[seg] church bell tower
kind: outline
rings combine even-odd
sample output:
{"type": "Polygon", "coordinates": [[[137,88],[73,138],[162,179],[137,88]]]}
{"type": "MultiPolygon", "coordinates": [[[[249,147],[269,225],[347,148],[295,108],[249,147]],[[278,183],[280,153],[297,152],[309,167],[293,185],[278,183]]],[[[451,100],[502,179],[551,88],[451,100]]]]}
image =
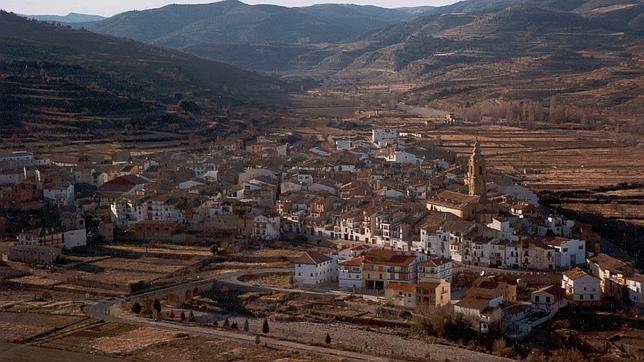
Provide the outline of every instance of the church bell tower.
{"type": "Polygon", "coordinates": [[[476,139],[472,154],[470,157],[468,167],[467,183],[469,188],[469,195],[486,197],[486,191],[487,173],[485,161],[481,153],[478,141],[476,139]]]}

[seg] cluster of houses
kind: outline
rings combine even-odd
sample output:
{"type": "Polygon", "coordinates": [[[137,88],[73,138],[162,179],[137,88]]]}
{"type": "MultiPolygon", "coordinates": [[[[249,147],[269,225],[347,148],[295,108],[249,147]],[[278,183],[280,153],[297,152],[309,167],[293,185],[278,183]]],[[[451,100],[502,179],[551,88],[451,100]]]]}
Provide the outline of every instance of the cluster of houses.
{"type": "MultiPolygon", "coordinates": [[[[454,265],[509,270],[564,272],[560,291],[544,288],[533,305],[564,296],[566,300],[589,302],[605,300],[608,293],[619,299],[641,303],[641,275],[618,263],[603,261],[589,272],[574,268],[586,265],[587,256],[598,251],[599,237],[586,225],[549,212],[539,205],[538,197],[515,178],[490,172],[477,141],[467,162],[461,162],[454,152],[440,148],[436,140],[391,129],[373,129],[370,136],[346,138],[272,134],[252,140],[218,139],[202,152],[176,152],[136,157],[120,150],[107,158],[88,155],[41,160],[24,151],[0,154],[0,208],[30,210],[47,207],[58,209],[61,219],[91,220],[88,226],[67,222],[52,230],[35,223],[22,225],[10,258],[40,264],[53,263],[61,250],[40,253],[51,238],[57,240],[56,248],[80,246],[88,240],[141,240],[189,243],[220,243],[239,248],[251,242],[268,243],[278,239],[305,240],[338,239],[361,245],[328,255],[310,252],[296,262],[295,279],[302,284],[317,285],[331,282],[346,290],[379,290],[394,303],[414,309],[449,305],[454,265]],[[600,288],[591,286],[598,279],[600,288]]],[[[461,309],[480,308],[490,321],[498,317],[492,311],[512,302],[512,281],[486,281],[462,299],[461,309]],[[492,283],[507,285],[492,288],[492,283]]],[[[8,220],[0,218],[0,235],[8,229],[8,220]]]]}
{"type": "Polygon", "coordinates": [[[561,308],[569,304],[591,307],[599,306],[610,302],[642,306],[642,283],[644,276],[636,272],[631,265],[601,253],[588,258],[584,264],[589,272],[577,267],[552,275],[561,275],[561,284],[548,284],[531,291],[529,300],[517,300],[517,294],[521,280],[500,273],[495,276],[482,276],[475,279],[460,299],[455,299],[451,294],[455,276],[467,268],[460,263],[445,258],[412,251],[401,251],[379,248],[364,243],[324,254],[313,250],[307,251],[292,261],[294,266],[294,280],[299,286],[321,289],[338,289],[360,294],[378,294],[386,304],[396,306],[422,314],[430,314],[438,308],[449,307],[455,316],[459,316],[478,332],[487,333],[493,328],[514,336],[525,336],[535,327],[552,319],[561,308]]]}
{"type": "Polygon", "coordinates": [[[373,166],[379,150],[410,146],[399,141],[397,132],[390,130],[373,130],[371,142],[348,140],[335,141],[338,149],[369,154],[372,162],[370,170],[352,169],[356,177],[339,187],[333,197],[320,198],[314,193],[296,190],[280,197],[279,214],[291,224],[290,230],[317,237],[345,240],[355,246],[326,254],[310,251],[294,261],[294,280],[301,285],[337,288],[363,293],[379,292],[387,303],[417,311],[427,311],[450,305],[452,312],[470,323],[475,330],[486,334],[491,328],[500,328],[510,335],[524,336],[533,328],[551,319],[561,307],[571,303],[589,306],[615,300],[640,305],[642,276],[627,264],[599,252],[599,236],[593,233],[590,226],[550,213],[539,205],[538,197],[528,189],[503,176],[489,174],[477,142],[464,170],[448,163],[433,162],[431,167],[423,167],[425,163],[400,162],[403,166],[390,173],[373,166]],[[503,277],[482,277],[476,280],[459,300],[452,300],[451,289],[455,271],[470,267],[500,275],[517,275],[511,272],[538,272],[561,275],[560,283],[547,285],[532,291],[530,301],[517,301],[517,280],[503,277]],[[422,183],[412,182],[418,173],[426,180],[422,183]],[[460,173],[466,173],[461,184],[460,173]]]}
{"type": "MultiPolygon", "coordinates": [[[[355,170],[355,178],[337,188],[337,192],[321,191],[321,185],[308,189],[318,175],[310,168],[305,176],[302,167],[297,168],[282,185],[277,209],[289,231],[317,237],[347,240],[402,251],[414,251],[477,266],[538,270],[562,270],[585,262],[587,243],[593,251],[598,237],[591,232],[589,226],[549,213],[539,205],[535,195],[521,185],[510,185],[500,177],[489,183],[484,159],[477,144],[470,158],[465,182],[460,184],[457,177],[433,167],[425,171],[416,166],[388,175],[376,175],[378,168],[355,170]],[[415,172],[425,173],[425,181],[422,185],[410,183],[415,172]],[[395,178],[407,183],[405,187],[382,186],[395,178]],[[395,187],[409,191],[392,195],[395,187]],[[469,192],[460,192],[465,187],[469,192]],[[366,178],[361,177],[363,170],[366,178]]],[[[390,145],[396,133],[374,131],[373,144],[390,145]]]]}

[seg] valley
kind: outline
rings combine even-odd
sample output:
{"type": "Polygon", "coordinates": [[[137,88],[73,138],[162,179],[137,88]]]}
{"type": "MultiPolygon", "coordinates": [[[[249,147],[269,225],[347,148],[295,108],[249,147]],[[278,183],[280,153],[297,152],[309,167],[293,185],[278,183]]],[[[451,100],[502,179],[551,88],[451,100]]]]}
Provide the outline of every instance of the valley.
{"type": "Polygon", "coordinates": [[[60,10],[58,15],[25,15],[0,11],[0,356],[29,361],[49,352],[52,360],[100,360],[471,361],[591,361],[644,359],[644,288],[644,3],[640,0],[466,0],[443,6],[391,7],[339,3],[292,7],[227,0],[208,4],[172,4],[140,11],[135,0],[127,11],[104,17],[60,10]]]}

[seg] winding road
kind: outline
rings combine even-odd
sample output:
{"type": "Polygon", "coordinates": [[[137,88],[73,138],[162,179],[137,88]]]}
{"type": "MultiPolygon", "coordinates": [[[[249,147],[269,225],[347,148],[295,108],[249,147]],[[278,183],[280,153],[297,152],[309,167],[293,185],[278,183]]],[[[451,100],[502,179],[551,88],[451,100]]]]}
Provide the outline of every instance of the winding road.
{"type": "MultiPolygon", "coordinates": [[[[193,336],[216,337],[250,343],[256,343],[256,335],[251,334],[195,325],[174,323],[165,321],[156,321],[131,315],[121,310],[120,304],[130,297],[123,296],[96,302],[87,302],[86,312],[92,318],[109,322],[115,322],[132,325],[150,327],[183,332],[193,336]]],[[[351,294],[346,292],[279,288],[264,286],[259,286],[239,281],[240,277],[245,275],[290,272],[292,269],[272,269],[246,270],[226,273],[212,278],[186,281],[136,294],[135,297],[148,297],[153,298],[171,292],[179,287],[188,289],[205,284],[218,282],[256,290],[292,292],[319,295],[328,295],[345,296],[351,294]]],[[[285,350],[295,350],[300,352],[339,357],[345,359],[363,361],[387,361],[391,359],[380,356],[301,343],[262,335],[260,339],[262,343],[269,347],[285,350]]],[[[467,354],[467,358],[461,358],[454,356],[456,360],[476,360],[480,362],[489,361],[506,360],[491,355],[448,346],[435,345],[436,348],[442,348],[446,350],[456,350],[467,354]]],[[[378,299],[374,295],[364,297],[378,299]]]]}
{"type": "MultiPolygon", "coordinates": [[[[198,336],[225,338],[245,342],[255,343],[256,335],[193,325],[186,325],[140,318],[129,315],[121,310],[120,303],[128,298],[124,297],[113,298],[88,305],[87,314],[93,318],[109,322],[115,322],[139,326],[144,326],[178,331],[198,336]]],[[[179,283],[150,291],[136,294],[137,297],[153,297],[166,294],[178,287],[185,288],[190,288],[207,283],[219,282],[264,290],[270,290],[306,293],[320,295],[331,293],[326,292],[256,286],[239,281],[239,277],[250,274],[279,273],[288,272],[292,269],[262,269],[250,272],[246,271],[230,272],[214,278],[206,279],[198,279],[193,281],[179,283]]],[[[269,347],[287,350],[295,350],[303,352],[339,357],[354,360],[377,361],[388,361],[389,359],[367,354],[330,348],[283,340],[267,336],[260,336],[261,343],[269,347]]],[[[341,295],[346,293],[336,292],[341,295]]]]}

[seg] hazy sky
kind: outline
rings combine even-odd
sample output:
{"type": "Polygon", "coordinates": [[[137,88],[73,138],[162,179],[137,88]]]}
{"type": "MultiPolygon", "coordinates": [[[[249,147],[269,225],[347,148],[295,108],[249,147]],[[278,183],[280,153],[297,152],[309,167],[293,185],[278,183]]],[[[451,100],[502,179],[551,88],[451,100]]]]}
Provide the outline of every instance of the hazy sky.
{"type": "MultiPolygon", "coordinates": [[[[139,10],[159,7],[173,3],[208,3],[217,2],[215,0],[111,0],[0,0],[0,9],[28,15],[65,15],[72,12],[109,16],[129,10],[139,10]]],[[[287,6],[304,6],[319,3],[343,3],[366,4],[388,7],[399,7],[433,5],[443,5],[453,3],[459,0],[338,0],[269,0],[265,1],[257,0],[242,0],[242,2],[250,4],[258,4],[263,3],[287,6]]]]}

